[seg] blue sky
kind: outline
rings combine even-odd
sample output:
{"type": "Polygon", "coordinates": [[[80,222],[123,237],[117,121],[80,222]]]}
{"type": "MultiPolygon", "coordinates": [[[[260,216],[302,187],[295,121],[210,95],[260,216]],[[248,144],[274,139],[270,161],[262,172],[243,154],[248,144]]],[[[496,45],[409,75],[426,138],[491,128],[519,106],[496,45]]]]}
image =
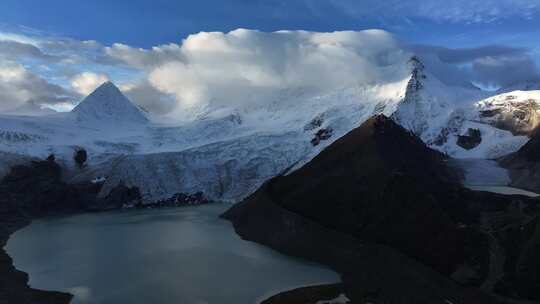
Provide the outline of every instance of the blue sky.
{"type": "Polygon", "coordinates": [[[163,99],[163,89],[151,80],[151,74],[161,65],[175,61],[187,64],[182,48],[183,40],[191,34],[210,31],[227,32],[240,28],[254,29],[265,32],[281,30],[304,30],[322,32],[349,30],[382,29],[394,35],[396,40],[408,45],[406,50],[428,52],[427,57],[438,57],[433,63],[443,76],[453,75],[449,82],[456,83],[455,77],[467,77],[486,86],[504,86],[512,81],[505,74],[520,80],[539,77],[537,67],[540,63],[540,0],[287,0],[208,0],[186,1],[162,0],[95,0],[91,1],[75,0],[2,0],[0,4],[0,64],[0,73],[12,73],[16,70],[25,75],[25,85],[3,84],[7,88],[14,87],[23,88],[0,97],[24,99],[37,98],[60,102],[79,99],[96,84],[106,79],[111,79],[140,94],[131,96],[138,100],[140,96],[163,99]],[[50,91],[53,97],[30,92],[33,85],[50,91]],[[40,84],[27,83],[29,79],[40,84]],[[445,60],[444,65],[436,65],[445,60]]]}
{"type": "Polygon", "coordinates": [[[95,0],[91,1],[71,0],[51,0],[37,2],[33,0],[3,0],[0,6],[0,21],[7,27],[24,26],[47,33],[82,40],[97,40],[105,44],[119,42],[140,47],[149,47],[170,42],[177,42],[191,33],[202,31],[229,31],[238,28],[246,28],[270,31],[286,29],[319,31],[352,30],[379,28],[393,32],[410,41],[457,47],[477,46],[483,44],[512,43],[533,48],[540,35],[539,0],[468,0],[429,1],[361,0],[210,0],[186,1],[162,0],[95,0]]]}

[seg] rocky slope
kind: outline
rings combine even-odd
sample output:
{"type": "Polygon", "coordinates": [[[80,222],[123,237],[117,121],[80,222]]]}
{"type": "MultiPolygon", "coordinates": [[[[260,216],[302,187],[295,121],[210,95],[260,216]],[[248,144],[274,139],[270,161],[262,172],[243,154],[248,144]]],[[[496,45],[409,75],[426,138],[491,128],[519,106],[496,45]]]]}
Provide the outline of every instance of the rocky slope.
{"type": "Polygon", "coordinates": [[[514,91],[502,94],[480,101],[476,105],[480,114],[476,118],[481,122],[489,124],[500,129],[509,131],[515,135],[522,135],[531,136],[533,132],[540,123],[540,91],[514,91]]]}
{"type": "MultiPolygon", "coordinates": [[[[461,187],[458,181],[459,175],[447,168],[445,156],[426,147],[422,141],[383,115],[369,120],[332,144],[306,165],[288,175],[276,177],[263,185],[259,190],[224,214],[224,218],[230,219],[241,236],[270,246],[285,253],[309,258],[331,266],[342,274],[348,296],[355,302],[439,303],[493,303],[497,301],[479,289],[483,282],[496,275],[491,264],[501,263],[490,257],[490,239],[481,224],[483,217],[499,212],[505,213],[517,200],[531,206],[537,203],[522,197],[513,197],[470,191],[461,187]]],[[[484,289],[488,294],[493,292],[492,287],[484,289]]]]}
{"type": "Polygon", "coordinates": [[[532,132],[532,138],[522,147],[516,152],[499,159],[499,163],[504,167],[508,169],[510,173],[511,185],[520,188],[526,189],[535,192],[540,192],[540,129],[536,128],[536,130],[532,132]]]}

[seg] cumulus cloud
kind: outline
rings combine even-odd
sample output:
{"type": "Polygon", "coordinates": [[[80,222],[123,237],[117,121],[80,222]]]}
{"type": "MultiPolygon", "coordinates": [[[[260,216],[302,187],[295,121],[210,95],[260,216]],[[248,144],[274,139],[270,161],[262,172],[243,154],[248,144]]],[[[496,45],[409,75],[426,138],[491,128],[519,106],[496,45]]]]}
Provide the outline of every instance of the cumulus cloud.
{"type": "Polygon", "coordinates": [[[461,63],[470,62],[482,58],[488,57],[511,56],[522,55],[526,53],[525,49],[506,46],[498,45],[490,45],[473,48],[465,48],[455,49],[437,46],[421,45],[417,45],[412,47],[414,51],[419,53],[436,55],[440,60],[446,63],[461,63]]]}
{"type": "Polygon", "coordinates": [[[9,40],[0,40],[0,59],[5,60],[16,60],[22,58],[30,58],[43,60],[48,61],[57,61],[60,59],[58,57],[43,53],[41,49],[34,45],[26,43],[9,40]]]}
{"type": "MultiPolygon", "coordinates": [[[[150,92],[153,101],[163,100],[165,95],[175,96],[177,114],[187,108],[231,106],[269,102],[274,93],[286,88],[302,88],[323,91],[327,89],[334,89],[353,83],[359,84],[389,82],[407,77],[409,72],[404,63],[413,54],[419,55],[431,73],[448,85],[470,86],[472,82],[490,86],[501,87],[517,81],[536,79],[537,69],[526,49],[497,45],[457,49],[425,45],[410,45],[398,40],[391,34],[382,30],[350,31],[327,33],[296,31],[263,32],[240,29],[228,33],[214,32],[203,32],[188,36],[180,45],[172,44],[145,49],[132,48],[126,45],[114,45],[106,50],[114,59],[147,72],[143,88],[131,92],[150,92]]],[[[171,102],[163,107],[153,107],[146,101],[148,108],[161,108],[164,112],[171,110],[171,102]]],[[[137,94],[132,94],[132,98],[137,99],[137,94]]]]}
{"type": "Polygon", "coordinates": [[[494,86],[504,87],[529,81],[535,81],[540,83],[540,74],[535,63],[529,56],[523,55],[519,56],[500,56],[498,57],[488,56],[474,61],[473,68],[476,74],[477,81],[494,86]]]}
{"type": "Polygon", "coordinates": [[[470,85],[471,81],[487,87],[504,87],[508,85],[525,81],[535,81],[539,79],[539,74],[537,66],[526,49],[496,45],[485,46],[474,48],[468,48],[454,49],[442,47],[425,45],[408,46],[411,51],[420,56],[431,73],[439,79],[449,85],[470,85]]]}
{"type": "Polygon", "coordinates": [[[133,102],[138,105],[144,110],[157,115],[164,115],[169,113],[174,110],[176,103],[175,99],[173,97],[158,90],[145,80],[126,84],[120,86],[120,90],[133,102]]]}
{"type": "Polygon", "coordinates": [[[140,48],[134,48],[124,44],[116,43],[110,47],[106,47],[105,50],[106,54],[111,58],[127,64],[130,66],[138,68],[147,68],[151,66],[157,66],[163,63],[173,60],[182,60],[182,55],[179,45],[174,43],[154,47],[149,50],[140,48]]]}
{"type": "Polygon", "coordinates": [[[116,57],[124,60],[126,64],[131,64],[144,69],[147,73],[148,81],[153,87],[163,93],[174,95],[179,108],[206,105],[236,105],[243,103],[263,102],[269,93],[283,88],[300,87],[321,90],[343,86],[352,83],[366,83],[394,81],[401,77],[406,77],[406,62],[410,54],[401,48],[395,38],[387,32],[379,30],[371,30],[356,32],[351,31],[327,33],[320,33],[301,31],[282,31],[270,33],[240,29],[228,33],[214,32],[204,32],[188,36],[180,45],[174,46],[156,47],[150,50],[144,50],[114,46],[108,52],[121,51],[122,57],[116,52],[116,57]]]}
{"type": "Polygon", "coordinates": [[[537,68],[526,49],[492,45],[475,48],[455,49],[424,45],[408,45],[384,30],[344,31],[327,33],[300,31],[261,32],[254,30],[239,29],[227,33],[217,32],[203,32],[191,35],[178,44],[173,43],[144,49],[118,43],[106,47],[95,41],[78,41],[70,39],[25,39],[21,36],[0,34],[0,68],[0,97],[5,106],[0,105],[0,109],[32,99],[68,109],[80,95],[87,95],[110,77],[132,101],[153,113],[177,115],[187,109],[207,110],[211,108],[227,106],[235,107],[275,101],[281,91],[298,88],[313,93],[322,93],[348,85],[392,82],[407,77],[409,72],[406,62],[413,53],[419,55],[431,73],[449,85],[468,85],[472,82],[498,87],[521,81],[540,79],[537,68]],[[62,83],[64,88],[48,82],[62,83]]]}
{"type": "Polygon", "coordinates": [[[45,79],[34,74],[29,71],[20,64],[5,62],[0,65],[0,111],[11,110],[20,106],[27,102],[32,101],[41,104],[53,104],[62,103],[73,98],[73,94],[59,86],[50,83],[45,79]]]}
{"type": "Polygon", "coordinates": [[[74,90],[80,94],[85,96],[89,94],[95,90],[99,86],[110,79],[106,74],[98,74],[90,72],[84,72],[74,76],[71,81],[71,85],[74,90]]]}

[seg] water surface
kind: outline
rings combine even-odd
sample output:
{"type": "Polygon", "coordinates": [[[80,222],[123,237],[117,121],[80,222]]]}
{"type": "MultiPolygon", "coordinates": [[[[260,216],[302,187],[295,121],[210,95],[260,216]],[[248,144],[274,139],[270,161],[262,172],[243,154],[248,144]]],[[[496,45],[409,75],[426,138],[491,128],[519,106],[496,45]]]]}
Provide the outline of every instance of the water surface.
{"type": "Polygon", "coordinates": [[[470,185],[465,186],[476,191],[484,191],[497,193],[501,194],[512,195],[522,195],[532,197],[536,197],[540,196],[540,194],[533,192],[517,188],[505,186],[492,186],[490,185],[486,186],[470,185]]]}
{"type": "Polygon", "coordinates": [[[7,251],[13,258],[16,267],[30,274],[30,285],[37,289],[68,291],[76,295],[73,303],[133,303],[178,303],[182,304],[199,303],[237,304],[254,303],[271,293],[308,285],[339,282],[338,275],[325,267],[285,256],[263,246],[242,240],[235,233],[230,222],[217,218],[229,205],[216,204],[203,206],[171,209],[123,211],[36,220],[29,226],[15,233],[8,242],[7,251]]]}

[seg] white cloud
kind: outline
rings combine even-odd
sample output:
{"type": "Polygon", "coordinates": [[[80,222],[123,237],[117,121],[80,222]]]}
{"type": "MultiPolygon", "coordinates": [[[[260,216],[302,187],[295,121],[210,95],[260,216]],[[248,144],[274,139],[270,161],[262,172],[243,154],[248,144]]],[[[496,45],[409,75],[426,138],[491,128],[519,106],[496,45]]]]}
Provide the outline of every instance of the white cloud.
{"type": "Polygon", "coordinates": [[[529,81],[540,82],[540,74],[534,61],[529,56],[521,55],[516,55],[512,56],[501,56],[497,57],[489,56],[475,60],[473,64],[473,70],[475,71],[476,81],[492,86],[500,86],[504,87],[529,81]]]}
{"type": "Polygon", "coordinates": [[[11,110],[20,106],[27,102],[32,101],[38,104],[54,104],[67,101],[74,96],[59,86],[49,83],[47,80],[32,73],[20,64],[9,62],[2,62],[0,65],[0,111],[11,110]]]}
{"type": "Polygon", "coordinates": [[[23,43],[11,40],[0,40],[0,60],[16,60],[20,58],[29,58],[42,60],[51,62],[60,60],[59,58],[44,53],[37,47],[31,44],[23,43]]]}
{"type": "Polygon", "coordinates": [[[148,81],[156,90],[176,96],[177,108],[234,105],[264,101],[269,92],[291,87],[314,88],[321,91],[354,83],[386,82],[405,77],[407,72],[405,63],[411,54],[403,50],[392,35],[382,30],[377,30],[322,33],[299,31],[282,31],[269,33],[250,30],[240,29],[228,33],[214,32],[204,32],[188,36],[180,45],[154,48],[150,50],[133,49],[127,46],[113,46],[108,52],[128,64],[144,69],[147,73],[148,81]]]}
{"type": "Polygon", "coordinates": [[[133,102],[151,113],[161,115],[170,113],[175,108],[175,99],[167,94],[162,93],[145,80],[121,85],[120,86],[121,91],[133,102]]]}
{"type": "Polygon", "coordinates": [[[13,33],[8,32],[0,31],[0,41],[12,41],[24,44],[27,44],[36,46],[39,44],[39,40],[34,38],[35,37],[31,37],[24,35],[13,33]]]}
{"type": "MultiPolygon", "coordinates": [[[[382,30],[346,31],[327,33],[300,31],[261,32],[254,30],[239,29],[227,33],[217,32],[203,32],[191,35],[178,44],[173,43],[144,49],[117,43],[107,48],[97,42],[45,37],[27,39],[23,36],[0,34],[0,109],[32,99],[42,104],[54,104],[58,107],[69,108],[73,99],[89,93],[109,78],[106,74],[88,72],[88,65],[95,71],[105,72],[122,85],[122,89],[131,100],[154,113],[178,115],[188,108],[206,110],[214,107],[251,105],[275,101],[276,93],[289,88],[320,93],[330,89],[337,89],[352,83],[382,83],[404,78],[409,72],[405,64],[412,53],[419,53],[432,73],[448,84],[467,84],[474,81],[487,85],[501,86],[515,79],[537,77],[539,71],[525,49],[496,46],[488,46],[471,49],[448,49],[430,46],[411,47],[399,41],[391,34],[382,30]],[[49,82],[65,84],[64,89],[49,82]],[[10,63],[18,61],[25,64],[10,63]]],[[[395,10],[403,10],[404,14],[411,14],[411,3],[390,1],[373,8],[381,11],[392,2],[395,10]]],[[[432,4],[426,4],[421,7],[416,6],[415,14],[419,14],[432,4]]],[[[356,5],[351,14],[361,13],[361,5],[356,5]]],[[[496,5],[491,13],[496,14],[502,11],[496,5]]]]}
{"type": "Polygon", "coordinates": [[[109,47],[105,47],[105,53],[112,58],[122,61],[133,67],[140,68],[144,68],[150,66],[156,66],[164,62],[172,60],[180,60],[181,58],[180,46],[174,43],[154,47],[149,50],[140,48],[134,48],[124,44],[116,43],[109,47]]]}
{"type": "Polygon", "coordinates": [[[94,91],[100,85],[109,80],[108,76],[104,74],[98,74],[90,72],[84,72],[74,76],[71,81],[71,85],[73,89],[77,92],[82,95],[87,95],[94,91]]]}

